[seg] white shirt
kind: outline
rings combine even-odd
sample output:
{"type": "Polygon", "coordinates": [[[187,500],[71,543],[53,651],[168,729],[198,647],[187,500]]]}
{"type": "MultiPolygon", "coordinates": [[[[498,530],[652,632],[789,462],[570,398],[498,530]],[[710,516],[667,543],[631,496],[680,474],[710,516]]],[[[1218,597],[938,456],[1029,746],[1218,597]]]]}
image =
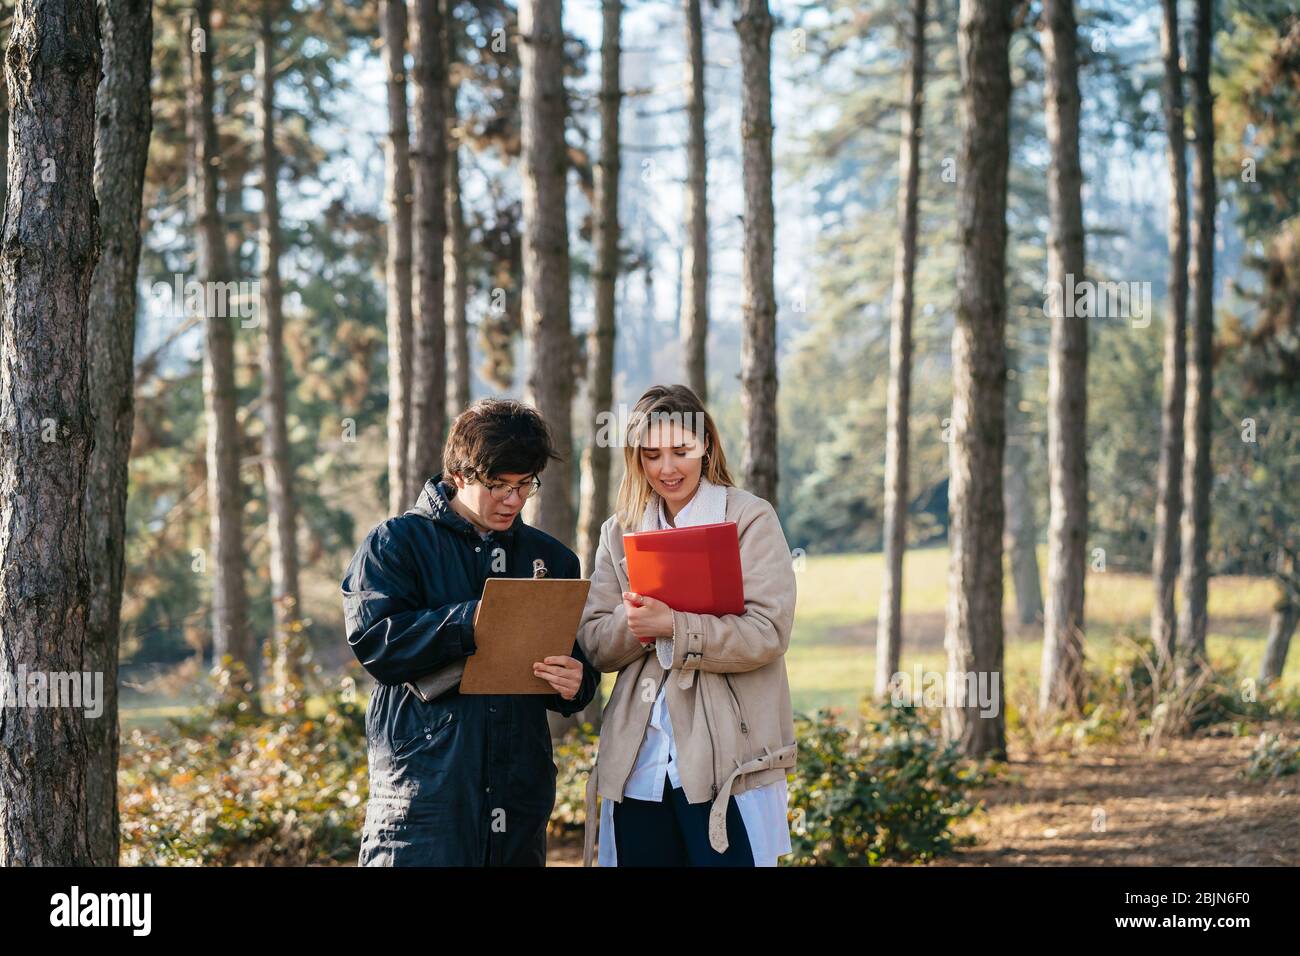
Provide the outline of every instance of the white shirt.
{"type": "MultiPolygon", "coordinates": [[[[681,788],[681,782],[677,770],[677,755],[667,700],[665,680],[653,708],[648,726],[632,770],[624,786],[624,797],[657,802],[662,801],[665,775],[673,788],[681,788]]],[[[756,865],[762,867],[776,866],[778,857],[791,851],[787,810],[788,795],[785,777],[772,783],[731,796],[740,812],[756,865]]],[[[602,800],[598,862],[599,866],[617,866],[613,817],[613,800],[602,800]]],[[[656,640],[656,651],[661,667],[669,671],[673,658],[673,638],[661,638],[656,640]]],[[[659,523],[661,528],[673,527],[666,519],[662,498],[659,502],[659,523]]],[[[677,516],[678,525],[698,498],[698,491],[677,516]]]]}

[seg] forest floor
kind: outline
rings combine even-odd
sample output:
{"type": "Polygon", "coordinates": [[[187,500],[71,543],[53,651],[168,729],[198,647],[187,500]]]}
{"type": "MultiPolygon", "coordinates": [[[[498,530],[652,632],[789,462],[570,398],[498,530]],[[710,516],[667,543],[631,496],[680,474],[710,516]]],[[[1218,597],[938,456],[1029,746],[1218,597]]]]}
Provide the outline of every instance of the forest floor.
{"type": "MultiPolygon", "coordinates": [[[[1008,774],[982,793],[983,808],[957,826],[956,833],[973,837],[976,843],[933,865],[964,866],[1006,865],[1067,866],[1300,865],[1300,778],[1292,776],[1258,782],[1239,777],[1258,738],[1254,736],[1209,735],[1173,741],[1151,754],[1136,748],[1094,747],[1075,753],[1030,754],[1011,745],[1008,774]]],[[[1295,740],[1300,726],[1273,724],[1267,728],[1295,740]]]]}
{"type": "MultiPolygon", "coordinates": [[[[1012,741],[1006,774],[976,795],[983,807],[955,827],[956,834],[975,841],[928,866],[1247,866],[1300,864],[1300,777],[1251,782],[1239,777],[1257,736],[1204,736],[1174,741],[1154,752],[1122,747],[1094,747],[1071,753],[1031,753],[1012,741]]],[[[547,865],[581,866],[581,842],[553,842],[547,865]]],[[[1300,725],[1270,724],[1268,730],[1300,738],[1300,725]]]]}

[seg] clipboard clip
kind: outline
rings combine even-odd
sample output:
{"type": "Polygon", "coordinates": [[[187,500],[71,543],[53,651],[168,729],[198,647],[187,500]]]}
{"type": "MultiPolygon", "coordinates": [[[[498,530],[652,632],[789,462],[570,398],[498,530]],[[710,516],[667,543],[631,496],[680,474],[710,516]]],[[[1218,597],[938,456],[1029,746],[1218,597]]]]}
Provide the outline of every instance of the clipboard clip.
{"type": "Polygon", "coordinates": [[[538,558],[533,561],[533,579],[537,579],[545,577],[547,573],[547,570],[543,559],[538,558]]]}

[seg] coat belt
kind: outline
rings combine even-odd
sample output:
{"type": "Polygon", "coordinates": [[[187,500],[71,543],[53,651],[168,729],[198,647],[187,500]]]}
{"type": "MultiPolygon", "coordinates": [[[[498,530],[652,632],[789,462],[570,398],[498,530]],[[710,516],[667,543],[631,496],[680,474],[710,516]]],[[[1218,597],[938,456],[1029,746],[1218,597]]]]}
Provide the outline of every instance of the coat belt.
{"type": "Polygon", "coordinates": [[[715,851],[723,854],[727,849],[729,844],[726,832],[726,813],[733,783],[739,775],[761,771],[776,767],[792,768],[796,761],[797,744],[789,744],[774,751],[765,747],[764,755],[737,766],[724,782],[710,810],[708,829],[710,844],[715,851]]]}

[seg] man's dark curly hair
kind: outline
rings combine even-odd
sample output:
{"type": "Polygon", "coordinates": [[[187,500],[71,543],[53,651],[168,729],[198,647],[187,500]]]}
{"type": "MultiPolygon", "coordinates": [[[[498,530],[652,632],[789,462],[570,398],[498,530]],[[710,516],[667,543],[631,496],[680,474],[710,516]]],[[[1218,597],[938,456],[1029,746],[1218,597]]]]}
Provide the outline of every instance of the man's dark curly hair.
{"type": "Polygon", "coordinates": [[[445,474],[458,474],[467,479],[482,481],[503,474],[520,474],[539,475],[551,460],[562,460],[555,451],[549,427],[536,409],[519,401],[506,399],[480,399],[458,415],[452,425],[442,453],[445,474]]]}

